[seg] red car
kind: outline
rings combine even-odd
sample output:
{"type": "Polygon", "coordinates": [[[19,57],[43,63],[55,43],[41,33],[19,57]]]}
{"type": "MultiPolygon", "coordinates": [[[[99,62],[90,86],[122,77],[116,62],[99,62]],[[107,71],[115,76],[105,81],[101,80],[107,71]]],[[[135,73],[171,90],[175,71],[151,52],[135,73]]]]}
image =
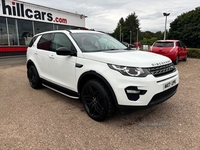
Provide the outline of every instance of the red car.
{"type": "Polygon", "coordinates": [[[155,53],[163,55],[168,57],[172,60],[174,64],[178,64],[179,60],[183,60],[186,61],[187,59],[188,53],[188,49],[187,51],[186,47],[182,41],[178,40],[158,40],[155,42],[154,43],[149,51],[155,53]]]}

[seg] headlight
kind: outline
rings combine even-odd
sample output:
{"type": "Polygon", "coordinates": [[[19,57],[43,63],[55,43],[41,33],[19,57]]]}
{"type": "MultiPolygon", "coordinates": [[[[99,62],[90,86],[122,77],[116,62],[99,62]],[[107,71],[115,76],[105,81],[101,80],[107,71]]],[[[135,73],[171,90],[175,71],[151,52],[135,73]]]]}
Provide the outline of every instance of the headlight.
{"type": "Polygon", "coordinates": [[[127,76],[138,77],[145,77],[149,74],[150,74],[148,70],[143,68],[135,67],[131,67],[123,66],[108,64],[109,68],[110,68],[119,72],[123,75],[127,76]]]}

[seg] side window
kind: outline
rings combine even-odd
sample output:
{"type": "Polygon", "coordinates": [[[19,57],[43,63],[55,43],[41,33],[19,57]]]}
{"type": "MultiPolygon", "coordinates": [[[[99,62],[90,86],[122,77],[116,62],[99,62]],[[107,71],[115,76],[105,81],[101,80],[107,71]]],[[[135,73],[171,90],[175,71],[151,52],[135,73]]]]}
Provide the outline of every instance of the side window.
{"type": "Polygon", "coordinates": [[[53,51],[57,51],[55,50],[61,47],[65,47],[69,50],[74,51],[75,49],[73,45],[66,35],[62,33],[55,33],[52,43],[51,48],[53,51]]]}
{"type": "Polygon", "coordinates": [[[181,42],[177,42],[179,47],[185,48],[184,47],[186,46],[181,42]]]}
{"type": "Polygon", "coordinates": [[[185,48],[185,46],[183,42],[180,42],[182,47],[185,48]]]}
{"type": "Polygon", "coordinates": [[[42,35],[42,36],[39,41],[37,47],[38,49],[49,50],[50,50],[51,41],[52,37],[52,33],[50,33],[46,34],[42,35]]]}
{"type": "Polygon", "coordinates": [[[180,42],[176,42],[176,44],[178,47],[182,47],[181,46],[180,42]]]}

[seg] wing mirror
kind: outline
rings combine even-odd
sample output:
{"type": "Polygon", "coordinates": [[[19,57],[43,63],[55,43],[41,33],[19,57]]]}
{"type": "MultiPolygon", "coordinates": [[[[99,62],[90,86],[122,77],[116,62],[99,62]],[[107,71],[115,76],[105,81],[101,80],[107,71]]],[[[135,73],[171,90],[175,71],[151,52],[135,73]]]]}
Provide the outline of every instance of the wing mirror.
{"type": "Polygon", "coordinates": [[[70,50],[65,47],[60,47],[57,49],[56,50],[57,55],[68,56],[66,55],[75,56],[76,54],[74,52],[70,50]]]}

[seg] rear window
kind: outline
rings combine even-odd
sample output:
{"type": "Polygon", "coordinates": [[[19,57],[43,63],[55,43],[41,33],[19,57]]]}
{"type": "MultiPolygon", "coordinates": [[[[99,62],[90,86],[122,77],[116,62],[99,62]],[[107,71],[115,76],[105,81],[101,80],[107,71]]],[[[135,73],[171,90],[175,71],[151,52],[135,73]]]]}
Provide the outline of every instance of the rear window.
{"type": "Polygon", "coordinates": [[[156,42],[154,45],[154,46],[159,47],[174,47],[174,42],[156,42]]]}

